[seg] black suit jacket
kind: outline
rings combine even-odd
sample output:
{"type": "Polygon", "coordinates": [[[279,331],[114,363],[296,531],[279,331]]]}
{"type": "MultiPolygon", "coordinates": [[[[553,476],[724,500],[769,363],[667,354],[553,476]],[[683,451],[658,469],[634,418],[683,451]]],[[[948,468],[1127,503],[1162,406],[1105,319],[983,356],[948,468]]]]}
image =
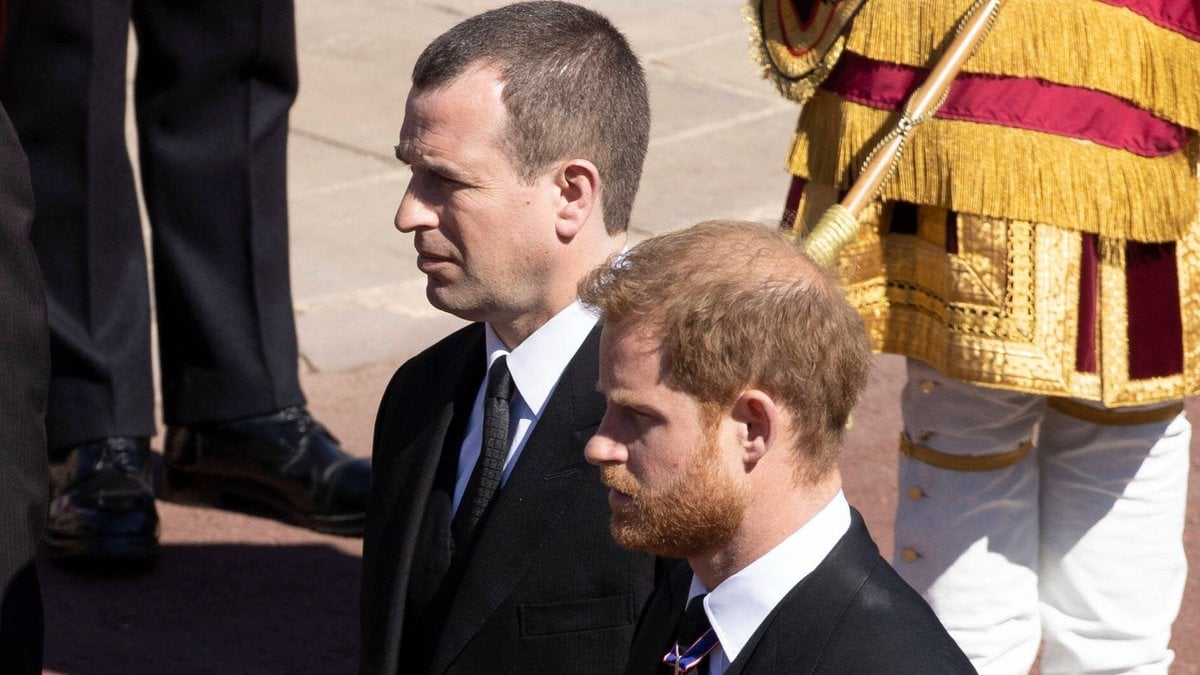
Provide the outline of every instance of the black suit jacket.
{"type": "Polygon", "coordinates": [[[27,163],[4,109],[0,106],[0,467],[0,597],[0,671],[7,673],[41,673],[43,625],[42,606],[35,561],[35,550],[46,510],[48,482],[45,449],[44,415],[50,369],[45,297],[29,234],[34,205],[27,163]]]}
{"type": "MultiPolygon", "coordinates": [[[[624,666],[638,613],[655,585],[656,562],[652,556],[623,551],[610,539],[608,497],[595,468],[584,461],[583,448],[603,417],[604,399],[597,393],[599,328],[591,333],[564,372],[511,473],[482,524],[472,552],[460,571],[443,630],[433,637],[431,673],[614,673],[624,666]]],[[[403,365],[394,376],[384,396],[376,423],[372,491],[364,542],[360,670],[365,673],[415,672],[403,646],[406,632],[422,630],[406,612],[406,597],[424,591],[409,584],[434,557],[448,554],[443,546],[417,545],[423,518],[449,530],[449,496],[433,490],[444,448],[449,461],[456,462],[462,427],[484,376],[485,339],[482,323],[456,332],[403,365]]]]}
{"type": "MultiPolygon", "coordinates": [[[[852,509],[852,526],[831,552],[812,573],[796,585],[764,620],[728,670],[727,675],[770,673],[891,674],[976,673],[972,666],[927,605],[879,555],[859,513],[852,509]]],[[[681,565],[656,591],[639,623],[626,674],[661,674],[670,672],[661,659],[673,644],[686,600],[692,575],[690,568],[681,565]]]]}

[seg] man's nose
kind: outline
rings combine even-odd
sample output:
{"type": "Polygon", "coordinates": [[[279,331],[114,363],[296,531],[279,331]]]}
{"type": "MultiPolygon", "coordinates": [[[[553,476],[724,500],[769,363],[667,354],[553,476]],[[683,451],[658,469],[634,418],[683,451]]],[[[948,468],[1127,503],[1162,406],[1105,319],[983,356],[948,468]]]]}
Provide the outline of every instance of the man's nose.
{"type": "Polygon", "coordinates": [[[608,414],[605,418],[596,432],[586,445],[584,454],[587,461],[594,465],[599,465],[613,463],[622,463],[628,460],[624,445],[614,440],[609,431],[608,414]]]}
{"type": "Polygon", "coordinates": [[[438,226],[438,214],[436,210],[422,199],[418,195],[411,183],[398,206],[394,221],[396,229],[403,233],[407,233],[422,229],[432,229],[438,226]]]}

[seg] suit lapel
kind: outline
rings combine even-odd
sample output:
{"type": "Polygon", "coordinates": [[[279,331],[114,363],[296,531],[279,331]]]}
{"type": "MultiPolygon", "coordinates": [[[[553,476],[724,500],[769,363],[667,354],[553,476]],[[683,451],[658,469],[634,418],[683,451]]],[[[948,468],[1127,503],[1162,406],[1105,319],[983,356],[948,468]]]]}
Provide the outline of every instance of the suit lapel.
{"type": "Polygon", "coordinates": [[[600,328],[596,327],[589,335],[566,368],[483,525],[454,600],[433,663],[432,672],[443,672],[520,581],[538,548],[561,536],[555,525],[562,515],[584,491],[576,488],[580,482],[596,480],[583,455],[583,447],[603,417],[604,401],[595,390],[598,374],[598,345],[600,328]]]}
{"type": "MultiPolygon", "coordinates": [[[[376,431],[376,437],[404,444],[401,448],[383,451],[398,459],[387,464],[386,474],[375,474],[373,489],[382,490],[391,500],[372,504],[380,510],[381,534],[372,538],[379,548],[378,555],[370,556],[375,562],[370,570],[363,571],[374,580],[369,587],[380,590],[379,597],[364,598],[364,604],[385,606],[386,618],[371,622],[382,630],[375,638],[375,648],[384,656],[379,671],[397,673],[409,582],[415,566],[420,565],[425,551],[418,550],[418,542],[449,430],[456,415],[468,415],[483,374],[483,331],[481,326],[465,335],[460,353],[464,356],[446,365],[451,366],[441,371],[437,382],[421,383],[426,391],[441,396],[428,409],[427,423],[419,427],[413,425],[411,415],[391,413],[376,431]]],[[[406,399],[423,395],[410,389],[398,393],[406,399]]]]}
{"type": "Polygon", "coordinates": [[[674,645],[685,606],[692,577],[692,571],[687,563],[678,565],[669,576],[656,590],[647,604],[638,622],[624,675],[661,675],[669,670],[662,660],[664,656],[674,645]]]}
{"type": "Polygon", "coordinates": [[[878,556],[878,551],[858,511],[851,508],[852,522],[847,532],[816,569],[791,590],[761,624],[727,671],[725,675],[737,675],[743,672],[773,672],[778,668],[791,672],[808,672],[816,666],[839,619],[869,576],[878,556]]]}
{"type": "MultiPolygon", "coordinates": [[[[405,613],[433,611],[435,616],[446,601],[438,598],[453,592],[453,583],[443,583],[452,564],[454,544],[451,532],[453,515],[453,498],[460,452],[462,441],[479,385],[475,380],[476,369],[470,367],[468,376],[463,377],[453,401],[449,425],[437,425],[441,432],[440,457],[430,489],[424,491],[427,496],[424,514],[420,521],[415,539],[416,543],[409,575],[409,589],[406,595],[407,605],[405,613]]],[[[429,448],[430,454],[434,454],[434,448],[429,448]]]]}

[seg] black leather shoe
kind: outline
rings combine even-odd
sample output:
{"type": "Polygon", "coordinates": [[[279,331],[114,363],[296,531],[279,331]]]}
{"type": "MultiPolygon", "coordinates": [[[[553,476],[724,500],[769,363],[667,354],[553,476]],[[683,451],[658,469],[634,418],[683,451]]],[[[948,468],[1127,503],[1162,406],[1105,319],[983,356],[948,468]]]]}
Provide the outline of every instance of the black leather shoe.
{"type": "Polygon", "coordinates": [[[348,536],[362,536],[370,481],[370,462],[352,457],[342,450],[333,436],[301,407],[290,407],[270,415],[220,423],[168,428],[165,451],[167,499],[270,517],[320,532],[348,536]]]}
{"type": "Polygon", "coordinates": [[[61,562],[89,566],[137,569],[152,564],[158,555],[157,535],[159,526],[150,468],[150,453],[147,438],[115,437],[84,444],[71,449],[64,461],[50,464],[51,498],[44,538],[51,556],[61,562]]]}

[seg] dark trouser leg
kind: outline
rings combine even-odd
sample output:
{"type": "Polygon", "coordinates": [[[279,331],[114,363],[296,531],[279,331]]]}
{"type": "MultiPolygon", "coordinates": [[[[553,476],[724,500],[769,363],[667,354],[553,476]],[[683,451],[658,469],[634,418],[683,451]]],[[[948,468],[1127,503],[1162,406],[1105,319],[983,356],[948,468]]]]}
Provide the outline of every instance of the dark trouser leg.
{"type": "Polygon", "coordinates": [[[0,465],[4,466],[0,474],[0,671],[16,673],[41,673],[44,614],[35,562],[35,546],[40,537],[45,513],[47,477],[43,418],[49,374],[49,351],[44,292],[28,233],[34,209],[27,165],[4,109],[0,107],[0,316],[0,465]]]}
{"type": "Polygon", "coordinates": [[[149,305],[145,260],[132,176],[125,148],[124,125],[126,47],[130,0],[8,0],[9,19],[0,64],[0,96],[28,153],[37,208],[32,237],[45,278],[51,334],[52,370],[47,419],[48,445],[55,450],[97,438],[117,435],[150,436],[154,429],[149,343],[149,305]]]}
{"type": "Polygon", "coordinates": [[[291,0],[137,0],[133,16],[139,44],[136,96],[144,191],[154,234],[153,246],[165,422],[176,425],[247,417],[303,403],[297,377],[297,351],[289,283],[285,170],[288,111],[297,89],[293,13],[291,0]]]}

